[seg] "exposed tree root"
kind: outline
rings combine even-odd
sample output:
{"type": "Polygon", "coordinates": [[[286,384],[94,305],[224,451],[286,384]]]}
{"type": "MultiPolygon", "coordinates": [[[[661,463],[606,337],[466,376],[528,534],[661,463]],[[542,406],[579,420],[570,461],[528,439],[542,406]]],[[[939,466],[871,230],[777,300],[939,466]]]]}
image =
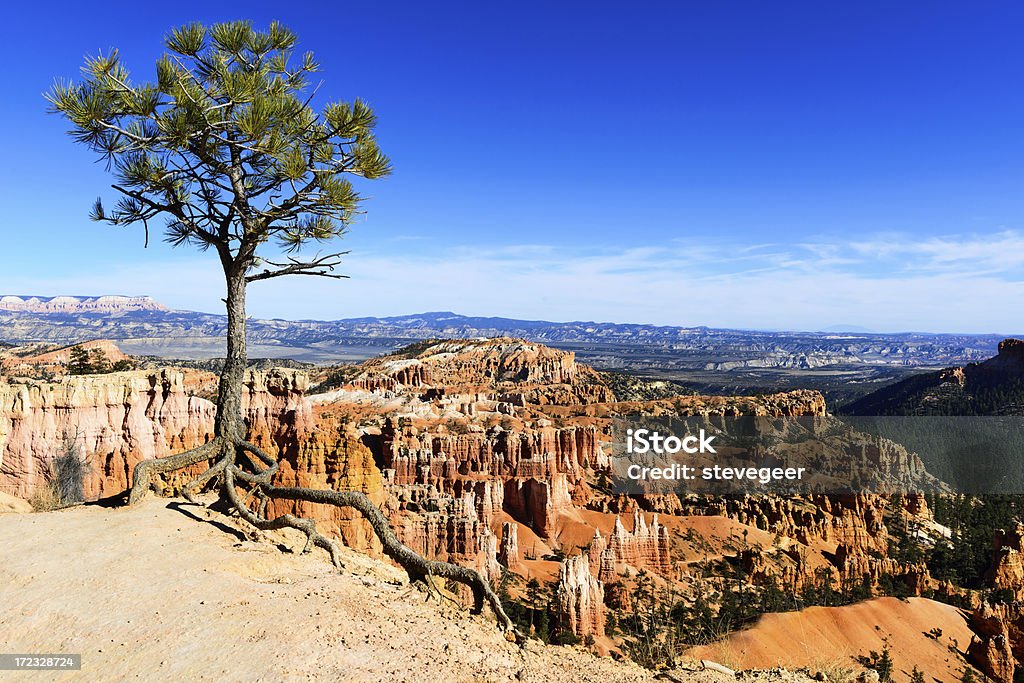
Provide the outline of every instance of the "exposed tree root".
{"type": "Polygon", "coordinates": [[[524,639],[504,610],[500,600],[486,579],[476,570],[446,562],[428,560],[401,542],[382,511],[362,492],[275,486],[270,482],[278,469],[277,462],[255,445],[242,440],[234,441],[218,438],[205,445],[182,454],[143,462],[136,466],[128,503],[135,504],[149,492],[154,476],[177,470],[214,457],[219,458],[212,466],[185,486],[181,493],[192,502],[194,494],[216,478],[220,478],[219,488],[222,495],[243,520],[260,531],[294,528],[306,534],[305,554],[313,546],[326,550],[336,568],[343,568],[338,545],[318,531],[313,521],[289,513],[268,519],[266,512],[269,502],[278,499],[354,508],[363,515],[382,544],[385,554],[406,570],[411,582],[422,582],[432,591],[439,592],[433,582],[435,578],[449,579],[467,586],[473,593],[472,613],[481,613],[485,605],[490,607],[501,629],[518,642],[524,639]],[[252,471],[244,470],[239,462],[244,462],[252,471]],[[255,510],[249,504],[250,499],[256,499],[255,510]],[[239,494],[240,489],[245,492],[244,500],[239,494]]]}
{"type": "Polygon", "coordinates": [[[227,465],[227,460],[222,458],[202,474],[190,481],[182,490],[182,494],[190,503],[197,503],[193,495],[199,492],[210,480],[223,474],[227,465]]]}
{"type": "Polygon", "coordinates": [[[133,471],[132,485],[128,498],[128,504],[133,505],[140,501],[152,487],[156,476],[179,470],[212,458],[218,455],[218,451],[224,447],[224,441],[218,437],[208,443],[186,452],[163,458],[142,461],[136,465],[133,471]]]}

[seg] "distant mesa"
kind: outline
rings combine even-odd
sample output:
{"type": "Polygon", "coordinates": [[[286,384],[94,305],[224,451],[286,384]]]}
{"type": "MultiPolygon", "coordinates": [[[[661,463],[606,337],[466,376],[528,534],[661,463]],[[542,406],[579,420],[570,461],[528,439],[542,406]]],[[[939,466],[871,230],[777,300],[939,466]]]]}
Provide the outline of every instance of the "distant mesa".
{"type": "Polygon", "coordinates": [[[6,311],[40,313],[118,313],[138,311],[166,311],[171,310],[147,296],[132,297],[116,295],[94,296],[89,297],[79,296],[63,296],[49,297],[5,295],[0,297],[0,311],[6,311]]]}
{"type": "Polygon", "coordinates": [[[850,415],[872,416],[911,415],[1024,415],[1024,340],[1009,337],[998,343],[998,355],[982,362],[950,367],[937,371],[915,375],[872,392],[841,408],[839,412],[850,415]]]}
{"type": "Polygon", "coordinates": [[[989,361],[989,364],[1009,365],[1024,369],[1024,340],[1013,338],[1007,338],[1000,342],[998,346],[998,353],[997,357],[989,361]]]}

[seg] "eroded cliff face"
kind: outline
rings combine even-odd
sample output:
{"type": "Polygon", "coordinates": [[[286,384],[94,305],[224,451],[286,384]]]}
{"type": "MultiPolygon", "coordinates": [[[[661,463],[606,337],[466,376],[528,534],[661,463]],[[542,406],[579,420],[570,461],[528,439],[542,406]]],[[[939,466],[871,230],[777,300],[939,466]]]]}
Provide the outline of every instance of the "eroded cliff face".
{"type": "MultiPolygon", "coordinates": [[[[275,479],[276,484],[284,486],[303,486],[322,489],[361,491],[380,507],[385,503],[384,481],[370,448],[364,443],[362,435],[351,426],[317,422],[313,424],[301,423],[293,435],[279,435],[274,444],[260,444],[270,452],[277,451],[279,458],[279,472],[275,479]]],[[[360,514],[352,509],[297,501],[275,500],[268,512],[275,514],[291,513],[316,520],[323,532],[338,537],[348,546],[365,551],[378,552],[381,545],[369,525],[360,514]]]]}
{"type": "Polygon", "coordinates": [[[903,581],[910,595],[919,596],[934,585],[926,563],[902,564],[893,558],[869,554],[862,549],[840,544],[835,552],[836,568],[841,585],[855,585],[859,582],[872,586],[877,586],[884,576],[903,581]]]}
{"type": "Polygon", "coordinates": [[[1018,607],[1006,604],[992,604],[984,602],[971,613],[970,624],[976,635],[972,640],[967,651],[969,659],[990,678],[999,683],[1013,683],[1018,661],[1024,658],[1024,619],[1018,607]]]}
{"type": "Polygon", "coordinates": [[[968,653],[972,661],[991,678],[1001,683],[1012,683],[1020,661],[1024,661],[1024,612],[1020,601],[1024,595],[1024,556],[1022,552],[1024,544],[1024,524],[1019,523],[1012,528],[998,531],[994,539],[992,563],[985,577],[986,584],[1010,600],[997,603],[983,602],[974,609],[971,615],[971,625],[976,634],[970,645],[968,653]]]}
{"type": "Polygon", "coordinates": [[[511,522],[503,522],[502,529],[500,550],[497,558],[500,563],[510,571],[514,572],[520,568],[520,557],[518,543],[518,524],[511,522]]]}
{"type": "Polygon", "coordinates": [[[588,552],[591,569],[604,584],[615,583],[620,573],[620,569],[631,568],[640,568],[647,569],[665,577],[672,576],[672,566],[669,534],[667,528],[659,523],[657,514],[653,515],[649,526],[639,509],[634,509],[632,530],[628,532],[618,515],[616,515],[612,533],[606,538],[597,530],[590,544],[588,552]]]}
{"type": "Polygon", "coordinates": [[[494,511],[506,510],[518,520],[546,536],[552,531],[558,514],[572,507],[574,495],[585,495],[583,470],[606,465],[608,461],[601,448],[597,428],[584,426],[556,429],[544,420],[534,426],[505,429],[499,425],[462,434],[453,433],[443,424],[428,424],[419,429],[408,424],[400,428],[389,418],[381,430],[382,459],[388,480],[399,487],[425,487],[439,495],[457,497],[467,490],[475,491],[483,505],[494,511]]]}
{"type": "Polygon", "coordinates": [[[588,367],[576,363],[574,354],[518,339],[496,338],[483,340],[460,340],[421,343],[395,355],[369,361],[363,365],[363,371],[353,383],[355,387],[372,390],[417,389],[435,394],[487,392],[499,401],[515,404],[556,404],[610,402],[615,397],[595,371],[588,367]]]}
{"type": "Polygon", "coordinates": [[[120,493],[127,487],[132,468],[141,460],[159,457],[192,448],[212,438],[214,406],[208,401],[189,395],[185,387],[185,374],[177,369],[156,372],[132,372],[93,376],[70,377],[58,383],[30,382],[23,384],[0,384],[0,490],[28,499],[45,482],[53,458],[71,444],[84,456],[90,466],[85,495],[94,498],[120,493]]]}
{"type": "Polygon", "coordinates": [[[808,390],[795,390],[754,397],[750,396],[680,396],[644,402],[621,402],[611,406],[613,412],[621,414],[632,414],[641,413],[651,417],[664,416],[781,417],[808,417],[825,416],[827,412],[825,399],[820,392],[808,390]]]}
{"type": "MultiPolygon", "coordinates": [[[[73,446],[89,466],[85,495],[91,499],[120,493],[127,488],[133,467],[142,460],[161,457],[191,449],[213,438],[215,404],[193,394],[193,387],[208,381],[204,373],[174,369],[67,377],[58,382],[29,381],[19,384],[0,383],[0,487],[13,495],[29,498],[46,479],[53,458],[73,446]]],[[[293,459],[303,450],[316,449],[316,442],[308,443],[311,432],[309,405],[304,393],[308,382],[302,373],[292,370],[277,370],[247,373],[242,401],[250,439],[288,460],[293,459]]]]}
{"type": "Polygon", "coordinates": [[[867,494],[820,495],[783,497],[769,495],[722,498],[689,499],[681,510],[680,514],[708,514],[725,516],[742,523],[777,535],[796,539],[805,545],[817,541],[837,545],[844,544],[853,549],[885,553],[888,547],[889,535],[883,519],[886,500],[880,496],[867,494]]]}
{"type": "Polygon", "coordinates": [[[993,541],[993,555],[992,562],[985,578],[988,583],[995,589],[1009,592],[1015,600],[1024,599],[1024,536],[1024,524],[1018,523],[1015,527],[998,531],[993,541]]]}

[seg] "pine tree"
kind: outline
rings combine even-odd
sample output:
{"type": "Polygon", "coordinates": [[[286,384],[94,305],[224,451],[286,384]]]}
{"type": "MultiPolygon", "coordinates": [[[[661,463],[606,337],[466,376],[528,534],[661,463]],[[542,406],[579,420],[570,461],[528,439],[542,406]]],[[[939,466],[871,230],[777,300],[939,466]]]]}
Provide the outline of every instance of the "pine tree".
{"type": "Polygon", "coordinates": [[[876,662],[874,668],[879,675],[880,683],[886,683],[892,680],[892,673],[894,667],[888,643],[886,643],[885,647],[876,662]]]}
{"type": "Polygon", "coordinates": [[[68,365],[68,371],[70,375],[87,375],[93,372],[90,355],[88,351],[80,346],[75,346],[70,349],[70,359],[68,365]]]}
{"type": "Polygon", "coordinates": [[[89,351],[89,362],[92,374],[104,374],[111,371],[111,364],[103,350],[98,347],[89,351]]]}
{"type": "Polygon", "coordinates": [[[305,533],[309,543],[328,551],[335,565],[341,567],[339,547],[319,532],[312,521],[289,515],[264,517],[268,502],[279,499],[356,508],[367,518],[389,556],[406,569],[411,579],[433,585],[429,578],[458,581],[472,588],[475,612],[490,604],[503,628],[515,630],[488,582],[476,571],[444,562],[429,561],[402,544],[379,508],[364,493],[272,485],[279,463],[247,439],[242,410],[243,381],[247,365],[246,298],[249,284],[292,275],[342,278],[334,271],[345,252],[304,257],[302,249],[322,245],[342,236],[360,211],[361,197],[353,183],[378,179],[390,174],[390,161],[376,143],[374,110],[362,100],[330,102],[318,110],[312,105],[318,91],[309,87],[309,78],[320,69],[312,52],[296,55],[297,35],[275,21],[261,32],[245,20],[205,25],[194,23],[171,30],[165,41],[165,54],[157,60],[155,82],[135,82],[116,50],[86,59],[81,82],[58,81],[46,95],[53,111],[67,119],[72,139],[94,151],[112,172],[117,201],[110,209],[98,198],[90,214],[93,220],[116,226],[141,225],[147,245],[152,224],[162,219],[166,240],[174,246],[191,246],[214,255],[224,279],[227,320],[226,359],[219,383],[213,439],[197,449],[165,458],[140,462],[134,470],[128,504],[141,500],[158,476],[212,460],[215,464],[184,487],[185,498],[216,480],[224,504],[257,529],[295,528],[305,533]],[[244,503],[251,495],[265,502],[255,510],[244,503]]]}
{"type": "Polygon", "coordinates": [[[526,597],[530,610],[530,625],[532,630],[539,633],[540,622],[539,615],[543,601],[543,589],[540,583],[535,577],[531,577],[527,583],[526,590],[526,597]]]}

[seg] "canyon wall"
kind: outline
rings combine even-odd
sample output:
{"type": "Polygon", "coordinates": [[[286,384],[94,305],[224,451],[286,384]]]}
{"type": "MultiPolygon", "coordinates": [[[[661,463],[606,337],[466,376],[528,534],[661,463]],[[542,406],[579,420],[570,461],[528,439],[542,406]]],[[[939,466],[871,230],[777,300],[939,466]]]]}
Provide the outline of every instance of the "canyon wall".
{"type": "MultiPolygon", "coordinates": [[[[96,498],[120,493],[127,488],[133,468],[140,460],[156,458],[191,449],[213,438],[215,404],[192,393],[197,374],[175,369],[67,377],[57,382],[29,381],[18,384],[0,383],[0,491],[29,498],[48,476],[53,458],[73,447],[89,466],[86,488],[87,497],[96,498]]],[[[299,435],[308,433],[309,407],[304,398],[306,376],[293,370],[275,370],[268,372],[247,372],[242,406],[252,440],[283,456],[296,451],[299,435]]]]}
{"type": "Polygon", "coordinates": [[[53,459],[69,447],[74,447],[90,466],[85,488],[87,497],[94,498],[120,493],[127,487],[132,468],[140,461],[190,449],[212,438],[215,406],[210,402],[190,395],[185,389],[185,373],[171,369],[154,372],[130,372],[105,375],[70,377],[58,383],[32,382],[21,384],[0,384],[0,491],[28,499],[45,482],[53,459]]]}
{"type": "MultiPolygon", "coordinates": [[[[582,637],[604,635],[605,603],[626,605],[639,569],[680,590],[694,583],[687,565],[697,559],[685,515],[727,517],[728,524],[701,540],[755,583],[771,580],[794,587],[819,580],[822,569],[838,583],[877,583],[885,576],[905,581],[912,594],[924,592],[933,582],[923,566],[902,566],[888,557],[887,500],[877,495],[700,497],[615,495],[606,485],[610,460],[601,442],[608,440],[611,418],[627,415],[812,416],[816,424],[828,420],[824,399],[816,392],[798,391],[757,397],[681,396],[639,402],[618,401],[596,373],[576,363],[572,354],[517,340],[425,342],[351,370],[345,386],[311,397],[307,375],[293,370],[250,371],[245,375],[244,412],[249,438],[280,462],[276,484],[365,492],[387,515],[401,540],[416,552],[476,568],[496,583],[506,569],[519,576],[509,577],[508,589],[516,596],[528,579],[554,577],[554,609],[558,628],[582,637]],[[780,539],[774,548],[771,536],[742,548],[729,541],[759,530],[780,539]]],[[[92,466],[86,488],[89,498],[121,494],[140,460],[178,453],[213,438],[214,404],[195,395],[199,387],[209,387],[209,373],[168,369],[0,385],[0,492],[27,498],[45,481],[50,462],[70,440],[92,466]]],[[[351,510],[296,501],[274,501],[268,513],[295,513],[315,520],[324,532],[357,549],[379,551],[379,542],[359,515],[351,510]]],[[[857,460],[898,477],[919,477],[919,460],[874,439],[845,443],[857,460]]],[[[1024,572],[1013,562],[1021,549],[1008,533],[1000,547],[1004,562],[992,581],[1020,586],[1024,572]]],[[[923,519],[930,517],[923,497],[908,497],[905,513],[923,519]]],[[[1002,646],[995,637],[1014,638],[1011,630],[994,634],[984,645],[995,662],[1002,646]]],[[[194,474],[194,471],[168,477],[168,494],[194,474]]]]}

